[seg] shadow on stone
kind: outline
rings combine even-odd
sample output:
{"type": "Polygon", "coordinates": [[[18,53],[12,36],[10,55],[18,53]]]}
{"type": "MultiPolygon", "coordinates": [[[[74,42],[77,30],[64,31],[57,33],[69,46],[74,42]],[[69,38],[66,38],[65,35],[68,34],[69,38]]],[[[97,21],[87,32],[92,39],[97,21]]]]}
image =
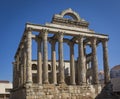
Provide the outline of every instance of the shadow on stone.
{"type": "Polygon", "coordinates": [[[95,99],[120,99],[117,95],[115,95],[113,91],[111,82],[109,82],[109,83],[105,85],[101,91],[95,99]]]}

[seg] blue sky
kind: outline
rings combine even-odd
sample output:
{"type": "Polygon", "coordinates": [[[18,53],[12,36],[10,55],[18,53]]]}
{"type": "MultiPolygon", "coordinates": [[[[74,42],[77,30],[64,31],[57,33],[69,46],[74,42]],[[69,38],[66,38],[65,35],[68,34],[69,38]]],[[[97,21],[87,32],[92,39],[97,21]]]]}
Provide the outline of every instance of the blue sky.
{"type": "MultiPolygon", "coordinates": [[[[0,0],[0,80],[7,80],[12,81],[12,63],[14,60],[14,56],[25,27],[25,23],[28,22],[40,24],[45,24],[46,22],[50,22],[53,15],[54,14],[58,13],[68,8],[71,8],[75,11],[79,13],[81,18],[83,18],[89,22],[90,24],[89,28],[90,28],[96,31],[96,32],[101,33],[108,34],[110,39],[109,40],[108,46],[109,56],[109,62],[110,68],[111,68],[116,65],[120,64],[120,58],[119,60],[120,52],[120,5],[120,1],[118,0],[0,0]]],[[[99,61],[98,65],[102,66],[102,58],[100,58],[99,61]]],[[[98,50],[98,57],[101,56],[101,51],[98,50]]],[[[99,69],[103,69],[100,66],[99,69]]]]}

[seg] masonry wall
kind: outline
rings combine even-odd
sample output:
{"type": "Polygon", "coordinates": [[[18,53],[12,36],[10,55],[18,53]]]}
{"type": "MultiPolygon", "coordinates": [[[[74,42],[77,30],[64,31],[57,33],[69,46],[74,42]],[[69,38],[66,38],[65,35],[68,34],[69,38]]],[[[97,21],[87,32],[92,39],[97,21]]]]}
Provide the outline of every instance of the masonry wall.
{"type": "Polygon", "coordinates": [[[10,99],[26,99],[26,89],[24,88],[19,88],[21,89],[16,89],[11,91],[10,99]]]}
{"type": "Polygon", "coordinates": [[[13,92],[12,91],[12,95],[11,99],[94,99],[96,96],[100,91],[100,90],[97,85],[96,89],[95,86],[69,86],[62,84],[64,85],[54,86],[56,85],[46,84],[48,85],[44,84],[46,85],[40,86],[34,85],[31,87],[24,89],[18,90],[17,92],[17,90],[13,92]]]}

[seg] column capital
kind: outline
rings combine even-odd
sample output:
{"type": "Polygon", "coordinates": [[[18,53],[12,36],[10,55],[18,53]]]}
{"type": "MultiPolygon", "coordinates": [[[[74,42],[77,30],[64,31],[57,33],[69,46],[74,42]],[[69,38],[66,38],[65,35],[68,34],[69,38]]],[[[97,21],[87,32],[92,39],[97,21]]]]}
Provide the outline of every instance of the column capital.
{"type": "Polygon", "coordinates": [[[80,35],[77,37],[78,41],[79,44],[83,43],[83,37],[84,36],[80,35]]]}
{"type": "Polygon", "coordinates": [[[42,39],[38,34],[35,39],[35,40],[37,43],[42,41],[42,39]]]}
{"type": "Polygon", "coordinates": [[[32,31],[32,29],[33,28],[30,27],[26,28],[26,31],[32,31]]]}
{"type": "Polygon", "coordinates": [[[108,39],[102,39],[101,41],[103,45],[108,42],[108,39]]]}
{"type": "Polygon", "coordinates": [[[97,42],[97,38],[93,37],[91,39],[90,37],[91,46],[93,46],[91,47],[96,46],[97,42]]]}
{"type": "Polygon", "coordinates": [[[79,40],[84,37],[83,35],[79,35],[75,37],[78,39],[79,40]]]}
{"type": "Polygon", "coordinates": [[[63,32],[58,32],[57,37],[57,38],[59,42],[63,42],[63,32]]]}
{"type": "Polygon", "coordinates": [[[100,40],[103,42],[110,40],[108,39],[110,38],[106,39],[108,38],[104,38],[100,40]]]}
{"type": "Polygon", "coordinates": [[[43,34],[47,33],[47,35],[49,30],[47,29],[43,29],[42,28],[41,33],[45,33],[43,34]]]}
{"type": "Polygon", "coordinates": [[[46,29],[42,29],[41,34],[42,39],[46,39],[44,38],[48,39],[46,38],[48,35],[48,30],[46,29]]]}
{"type": "Polygon", "coordinates": [[[74,46],[74,42],[70,41],[67,43],[70,47],[73,47],[74,46]]]}
{"type": "Polygon", "coordinates": [[[102,42],[103,48],[107,48],[108,47],[107,42],[108,41],[104,41],[102,42]]]}
{"type": "Polygon", "coordinates": [[[91,36],[90,41],[93,42],[97,41],[97,38],[96,37],[92,37],[91,36]]]}
{"type": "Polygon", "coordinates": [[[52,40],[50,40],[49,43],[52,43],[50,44],[54,45],[56,44],[56,40],[54,39],[52,40]]]}

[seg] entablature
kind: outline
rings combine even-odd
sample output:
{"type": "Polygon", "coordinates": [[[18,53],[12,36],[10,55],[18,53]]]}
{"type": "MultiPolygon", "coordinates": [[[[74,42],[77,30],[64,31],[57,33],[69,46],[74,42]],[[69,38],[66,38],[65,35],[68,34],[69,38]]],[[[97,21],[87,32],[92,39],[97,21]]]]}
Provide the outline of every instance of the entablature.
{"type": "Polygon", "coordinates": [[[51,33],[55,34],[59,32],[63,33],[65,35],[75,36],[80,35],[86,37],[93,37],[103,39],[108,39],[108,35],[103,34],[99,34],[95,33],[92,31],[83,31],[79,29],[78,30],[74,30],[61,27],[49,26],[48,25],[46,26],[35,24],[27,23],[26,26],[26,28],[31,28],[33,32],[34,31],[38,31],[39,32],[43,30],[44,29],[48,30],[49,33],[51,33]]]}

